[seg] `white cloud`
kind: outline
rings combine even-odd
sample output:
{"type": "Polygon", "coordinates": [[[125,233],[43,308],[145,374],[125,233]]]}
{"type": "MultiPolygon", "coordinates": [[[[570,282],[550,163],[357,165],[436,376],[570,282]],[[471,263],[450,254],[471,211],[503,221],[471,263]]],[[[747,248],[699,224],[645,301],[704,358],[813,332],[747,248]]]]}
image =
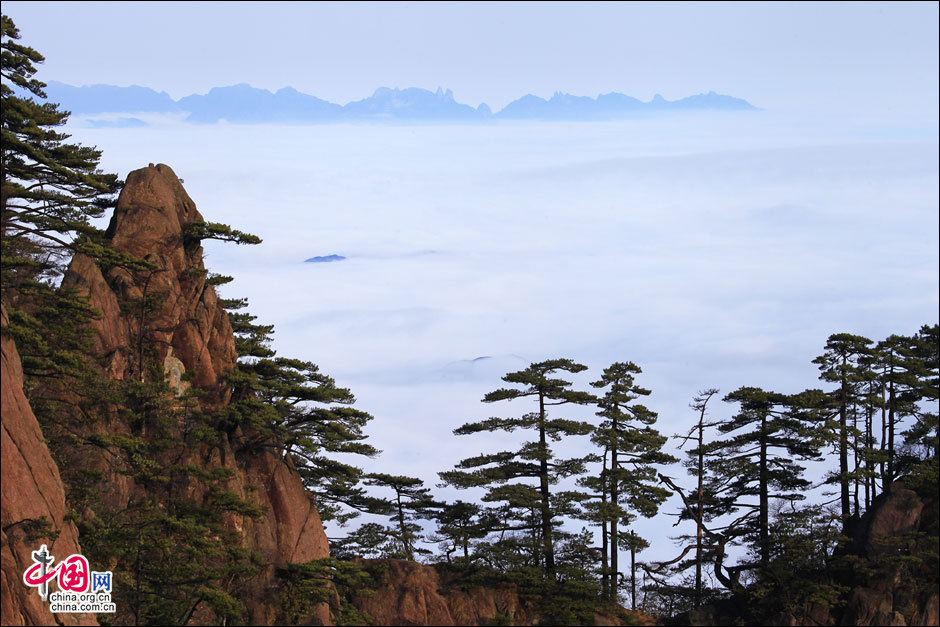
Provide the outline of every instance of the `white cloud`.
{"type": "MultiPolygon", "coordinates": [[[[260,234],[266,242],[257,248],[207,245],[209,269],[237,277],[223,292],[230,297],[247,296],[260,322],[276,324],[276,347],[285,355],[311,360],[357,395],[360,407],[376,415],[370,429],[374,445],[386,452],[370,468],[422,477],[430,485],[459,459],[497,447],[503,436],[455,437],[450,432],[464,422],[523,408],[481,405],[482,394],[501,385],[500,376],[534,361],[563,356],[588,363],[592,370],[577,379],[583,387],[613,361],[632,360],[644,367],[642,382],[654,390],[648,404],[660,413],[662,433],[683,432],[693,417],[686,405],[701,388],[758,385],[789,392],[818,385],[813,359],[830,333],[847,331],[879,338],[936,320],[938,301],[937,136],[892,142],[834,127],[822,136],[818,126],[789,126],[769,113],[739,121],[723,116],[605,124],[532,124],[484,126],[356,126],[264,127],[164,125],[139,129],[75,129],[76,138],[104,149],[104,167],[124,173],[150,162],[166,162],[175,169],[206,218],[260,234]],[[303,264],[305,258],[336,253],[349,258],[331,264],[303,264]]],[[[671,552],[668,543],[659,542],[660,558],[671,552]]]]}

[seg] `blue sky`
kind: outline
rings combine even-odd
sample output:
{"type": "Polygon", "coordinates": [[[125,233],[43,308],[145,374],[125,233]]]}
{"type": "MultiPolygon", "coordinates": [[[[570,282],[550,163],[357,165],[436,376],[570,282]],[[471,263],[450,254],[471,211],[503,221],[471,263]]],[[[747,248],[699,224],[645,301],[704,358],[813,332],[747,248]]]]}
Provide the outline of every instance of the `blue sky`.
{"type": "Polygon", "coordinates": [[[341,104],[367,96],[377,87],[452,87],[458,100],[475,106],[484,100],[495,110],[527,92],[546,97],[557,90],[585,96],[617,90],[647,100],[657,92],[670,99],[712,90],[745,98],[758,106],[780,110],[842,111],[864,118],[896,118],[914,124],[935,123],[938,109],[938,3],[932,3],[474,3],[182,3],[6,2],[3,10],[18,24],[25,41],[47,56],[43,77],[73,84],[138,84],[167,91],[175,98],[242,81],[273,90],[287,85],[341,104]]]}

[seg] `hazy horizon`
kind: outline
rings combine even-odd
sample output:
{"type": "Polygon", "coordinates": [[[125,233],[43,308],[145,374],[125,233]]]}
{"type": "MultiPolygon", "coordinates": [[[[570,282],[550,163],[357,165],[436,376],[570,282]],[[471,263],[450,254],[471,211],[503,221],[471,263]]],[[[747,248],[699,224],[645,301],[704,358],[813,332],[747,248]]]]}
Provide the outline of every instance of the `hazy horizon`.
{"type": "Polygon", "coordinates": [[[8,2],[3,5],[28,42],[45,56],[44,79],[76,84],[151,84],[177,98],[216,86],[244,83],[271,90],[287,85],[333,102],[354,102],[379,86],[451,88],[460,101],[476,106],[483,101],[496,111],[526,92],[548,99],[556,90],[584,96],[617,91],[646,101],[658,93],[670,100],[711,90],[746,98],[758,107],[788,111],[839,110],[863,117],[935,119],[938,113],[937,3],[910,2],[880,3],[510,3],[231,3],[223,10],[209,1],[170,5],[157,2],[8,2]]]}

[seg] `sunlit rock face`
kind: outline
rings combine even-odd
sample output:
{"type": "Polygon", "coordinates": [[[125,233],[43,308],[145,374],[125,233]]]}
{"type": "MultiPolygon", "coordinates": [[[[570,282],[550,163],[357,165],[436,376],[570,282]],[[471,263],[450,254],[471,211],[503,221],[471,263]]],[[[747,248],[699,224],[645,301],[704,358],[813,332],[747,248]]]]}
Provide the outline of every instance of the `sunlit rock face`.
{"type": "Polygon", "coordinates": [[[41,547],[31,536],[36,532],[35,522],[45,518],[52,532],[58,532],[58,537],[47,543],[51,555],[60,560],[81,551],[75,526],[65,516],[67,511],[63,486],[58,469],[51,456],[36,418],[23,391],[23,372],[19,354],[14,342],[4,331],[8,323],[7,312],[2,309],[2,361],[0,365],[0,394],[2,398],[2,441],[1,506],[2,532],[0,539],[0,598],[0,625],[98,625],[93,614],[59,614],[54,617],[35,589],[26,587],[22,579],[23,573],[33,564],[31,553],[41,547]]]}
{"type": "Polygon", "coordinates": [[[221,404],[227,401],[225,390],[219,384],[219,375],[234,367],[236,356],[231,326],[212,286],[206,284],[206,271],[203,261],[203,250],[198,240],[188,241],[184,232],[186,225],[204,220],[171,167],[159,163],[129,173],[107,232],[114,248],[154,264],[155,270],[133,273],[116,265],[103,273],[88,257],[76,255],[62,285],[80,289],[102,313],[101,319],[93,322],[96,333],[96,350],[109,360],[109,374],[120,379],[140,376],[141,361],[139,337],[144,333],[159,349],[161,363],[170,354],[193,373],[192,384],[215,393],[211,401],[221,404]],[[120,303],[137,301],[146,297],[158,297],[156,304],[149,312],[143,329],[141,319],[132,312],[121,314],[120,303]]]}
{"type": "MultiPolygon", "coordinates": [[[[230,400],[230,389],[220,377],[234,367],[237,358],[232,328],[213,286],[207,283],[201,243],[187,236],[187,225],[204,219],[169,165],[152,165],[129,173],[107,233],[114,248],[150,262],[156,269],[134,272],[115,266],[103,271],[92,259],[77,254],[63,280],[63,286],[80,290],[103,315],[92,322],[94,351],[107,376],[114,379],[138,379],[147,358],[142,355],[140,337],[158,348],[157,363],[161,364],[168,383],[178,396],[192,385],[202,392],[200,400],[206,410],[223,408],[230,400]],[[157,296],[145,319],[127,305],[147,296],[157,296]]],[[[314,502],[291,463],[266,451],[236,460],[234,436],[229,436],[222,445],[193,455],[189,462],[210,469],[224,467],[234,471],[227,487],[255,504],[266,514],[257,519],[231,514],[228,523],[242,535],[244,546],[261,554],[266,567],[246,586],[250,593],[240,600],[247,606],[251,624],[274,624],[277,611],[269,591],[278,567],[329,556],[329,546],[314,502]]],[[[98,453],[83,452],[70,462],[105,473],[101,496],[110,506],[123,507],[140,489],[130,478],[116,474],[98,453]]],[[[91,429],[113,434],[128,433],[131,427],[112,415],[105,415],[91,429]]],[[[311,619],[322,622],[330,621],[326,605],[311,619]]],[[[193,499],[205,497],[194,490],[193,499]]]]}

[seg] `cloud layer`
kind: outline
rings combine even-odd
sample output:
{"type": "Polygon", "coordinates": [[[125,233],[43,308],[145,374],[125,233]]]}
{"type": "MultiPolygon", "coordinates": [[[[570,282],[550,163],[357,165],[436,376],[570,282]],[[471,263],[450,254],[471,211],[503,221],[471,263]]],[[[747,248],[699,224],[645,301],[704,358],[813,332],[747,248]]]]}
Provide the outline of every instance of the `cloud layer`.
{"type": "MultiPolygon", "coordinates": [[[[374,444],[386,452],[369,468],[422,477],[429,483],[461,458],[506,445],[502,436],[453,437],[454,427],[491,415],[531,411],[519,404],[483,405],[478,401],[506,372],[546,358],[569,357],[592,367],[576,379],[582,389],[613,361],[632,360],[645,370],[639,381],[654,390],[648,404],[659,413],[661,432],[685,432],[694,416],[686,406],[700,388],[757,385],[788,393],[819,385],[811,362],[832,332],[852,332],[878,339],[936,321],[938,305],[938,149],[936,135],[840,127],[828,121],[787,120],[765,112],[744,120],[721,116],[590,124],[510,124],[480,128],[453,126],[196,127],[171,122],[138,129],[74,128],[76,138],[104,150],[104,168],[123,173],[154,161],[172,165],[207,219],[259,234],[265,243],[251,248],[207,244],[207,268],[237,278],[223,289],[226,297],[247,297],[260,322],[276,324],[276,347],[282,354],[311,360],[357,395],[360,407],[376,415],[369,429],[374,444]],[[330,253],[347,257],[342,263],[304,264],[305,259],[330,253]]],[[[716,404],[718,416],[732,409],[716,404]]]]}

